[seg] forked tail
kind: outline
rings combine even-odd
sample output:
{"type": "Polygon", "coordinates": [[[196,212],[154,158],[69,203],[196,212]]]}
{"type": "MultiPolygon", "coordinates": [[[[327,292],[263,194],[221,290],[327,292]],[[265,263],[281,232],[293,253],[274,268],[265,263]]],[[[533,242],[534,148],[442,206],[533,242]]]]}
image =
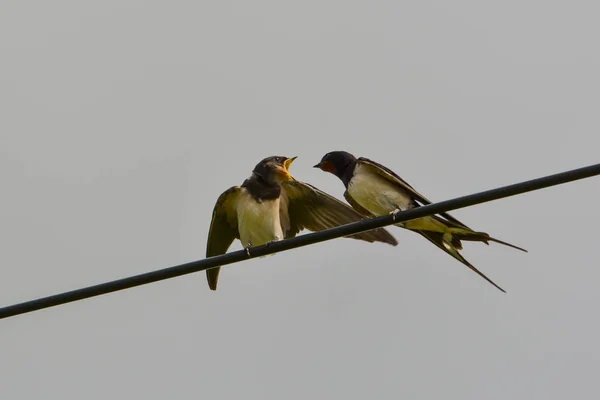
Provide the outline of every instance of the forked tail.
{"type": "MultiPolygon", "coordinates": [[[[505,290],[500,287],[474,266],[465,259],[458,251],[458,249],[443,239],[443,234],[438,232],[420,231],[416,231],[426,238],[442,250],[452,256],[472,270],[484,279],[501,291],[505,293],[505,290]]],[[[493,240],[488,236],[486,240],[493,240]]]]}

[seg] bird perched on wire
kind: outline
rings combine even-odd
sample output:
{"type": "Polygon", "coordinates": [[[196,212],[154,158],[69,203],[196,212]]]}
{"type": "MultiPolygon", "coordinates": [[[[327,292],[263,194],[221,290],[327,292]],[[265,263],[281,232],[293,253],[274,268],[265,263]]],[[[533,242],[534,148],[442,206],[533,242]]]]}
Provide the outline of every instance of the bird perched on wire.
{"type": "MultiPolygon", "coordinates": [[[[429,200],[391,170],[382,165],[363,157],[357,158],[353,155],[344,151],[334,151],[324,155],[319,163],[313,166],[336,176],[342,181],[346,188],[344,196],[350,205],[363,215],[369,217],[380,216],[410,209],[423,205],[432,204],[429,200]]],[[[420,218],[396,224],[396,225],[418,233],[471,269],[500,290],[506,292],[465,259],[459,252],[462,248],[462,241],[496,242],[526,252],[524,249],[489,236],[487,233],[474,231],[448,213],[442,213],[437,215],[420,218]]]]}
{"type": "MultiPolygon", "coordinates": [[[[239,186],[233,186],[220,195],[214,207],[207,243],[206,257],[224,254],[237,237],[244,247],[258,246],[271,242],[293,237],[303,229],[319,231],[362,220],[363,216],[341,201],[314,187],[293,178],[288,169],[296,157],[273,156],[264,159],[257,164],[249,177],[239,186]]],[[[383,228],[373,230],[349,236],[349,237],[370,242],[382,242],[397,246],[397,240],[383,228]]],[[[216,291],[220,267],[206,271],[209,288],[216,291]]]]}

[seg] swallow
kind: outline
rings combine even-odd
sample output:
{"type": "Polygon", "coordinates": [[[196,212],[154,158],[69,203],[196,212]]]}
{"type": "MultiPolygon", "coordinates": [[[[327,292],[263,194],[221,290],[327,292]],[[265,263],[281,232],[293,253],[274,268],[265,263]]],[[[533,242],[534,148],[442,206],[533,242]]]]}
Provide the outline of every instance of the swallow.
{"type": "MultiPolygon", "coordinates": [[[[257,164],[249,177],[239,186],[233,186],[220,195],[214,207],[207,241],[206,258],[226,253],[235,239],[239,239],[245,248],[261,245],[293,237],[302,230],[319,231],[365,219],[362,215],[341,201],[310,185],[293,178],[289,171],[290,166],[296,157],[273,156],[264,159],[257,164]]],[[[383,228],[352,235],[348,237],[369,242],[383,242],[394,246],[398,244],[393,236],[383,228]]],[[[211,290],[216,290],[220,267],[206,270],[208,284],[211,290]]]]}
{"type": "MultiPolygon", "coordinates": [[[[391,170],[376,162],[363,157],[357,158],[348,152],[340,151],[334,151],[324,155],[319,163],[314,166],[339,178],[345,186],[344,197],[353,208],[366,217],[374,217],[411,209],[421,206],[431,204],[429,200],[391,170]]],[[[447,213],[440,214],[394,224],[398,226],[419,233],[439,248],[465,265],[501,291],[506,292],[465,259],[458,251],[463,249],[461,241],[495,242],[526,252],[525,249],[492,237],[488,233],[475,231],[447,213]]]]}

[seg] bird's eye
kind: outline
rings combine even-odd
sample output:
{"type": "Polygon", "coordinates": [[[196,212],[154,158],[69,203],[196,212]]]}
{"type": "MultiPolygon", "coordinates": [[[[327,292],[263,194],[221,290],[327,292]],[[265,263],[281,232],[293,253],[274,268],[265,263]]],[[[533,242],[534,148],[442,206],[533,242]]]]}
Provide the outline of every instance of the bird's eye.
{"type": "Polygon", "coordinates": [[[277,162],[282,162],[282,158],[278,157],[276,159],[277,162]]]}

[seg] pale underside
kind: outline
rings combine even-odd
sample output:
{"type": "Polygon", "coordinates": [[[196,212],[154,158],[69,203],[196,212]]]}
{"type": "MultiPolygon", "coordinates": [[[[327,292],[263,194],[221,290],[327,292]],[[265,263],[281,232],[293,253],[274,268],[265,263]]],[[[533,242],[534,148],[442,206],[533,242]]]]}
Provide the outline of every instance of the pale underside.
{"type": "Polygon", "coordinates": [[[239,233],[241,242],[244,247],[255,246],[259,246],[271,241],[282,240],[284,236],[281,226],[280,217],[280,200],[276,199],[257,202],[246,190],[242,190],[238,196],[237,216],[239,233]],[[239,205],[240,202],[245,205],[239,205]]]}
{"type": "MultiPolygon", "coordinates": [[[[403,211],[413,208],[413,201],[409,193],[402,190],[394,183],[374,172],[369,168],[358,163],[355,169],[353,177],[350,182],[347,189],[349,195],[363,207],[375,216],[382,216],[398,209],[403,211]]],[[[419,219],[397,224],[408,229],[419,230],[424,230],[438,232],[445,232],[447,227],[444,223],[431,217],[418,218],[419,219]]]]}

